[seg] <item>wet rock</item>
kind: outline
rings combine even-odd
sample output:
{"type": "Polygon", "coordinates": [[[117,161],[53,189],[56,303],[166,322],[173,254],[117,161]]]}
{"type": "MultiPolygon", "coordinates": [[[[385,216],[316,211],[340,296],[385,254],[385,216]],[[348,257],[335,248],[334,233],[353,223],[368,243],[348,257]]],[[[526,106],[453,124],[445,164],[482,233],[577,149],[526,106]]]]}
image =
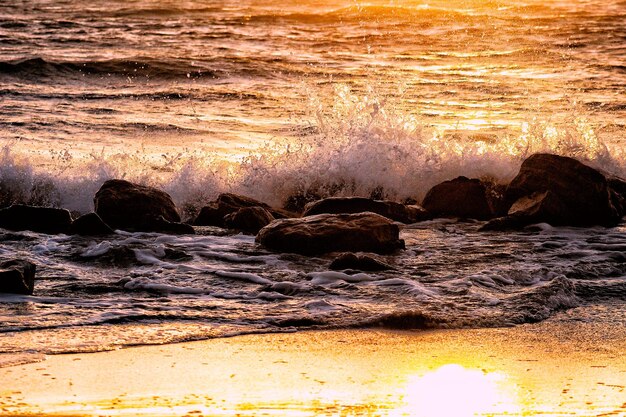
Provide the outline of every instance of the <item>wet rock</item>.
{"type": "Polygon", "coordinates": [[[294,217],[294,214],[285,210],[275,209],[264,203],[251,198],[230,193],[219,194],[217,199],[201,209],[193,224],[197,226],[208,226],[227,227],[224,218],[228,215],[236,212],[243,208],[254,207],[260,207],[268,211],[275,219],[294,217]]]}
{"type": "Polygon", "coordinates": [[[312,255],[338,251],[360,251],[380,253],[388,253],[404,247],[404,241],[399,239],[399,227],[390,220],[377,214],[368,212],[355,214],[321,214],[301,218],[276,220],[262,229],[256,237],[256,241],[271,250],[308,255],[312,255]]]}
{"type": "Polygon", "coordinates": [[[342,270],[351,269],[365,271],[379,271],[395,269],[383,261],[370,255],[349,253],[342,253],[330,263],[330,269],[335,270],[342,270]]]}
{"type": "Polygon", "coordinates": [[[157,217],[152,224],[152,230],[156,232],[170,234],[196,234],[193,226],[184,223],[172,222],[167,220],[162,216],[157,217]]]}
{"type": "Polygon", "coordinates": [[[613,201],[614,206],[619,209],[621,218],[626,215],[626,180],[618,177],[608,177],[607,180],[612,193],[613,201]]]}
{"type": "Polygon", "coordinates": [[[462,176],[455,179],[438,184],[429,190],[422,203],[423,208],[436,217],[458,217],[464,219],[468,219],[485,220],[493,218],[497,210],[491,202],[489,189],[485,183],[477,179],[471,179],[462,176]]]}
{"type": "Polygon", "coordinates": [[[69,210],[55,208],[43,207],[39,207],[17,204],[0,210],[0,227],[10,230],[18,231],[27,230],[42,233],[52,234],[67,233],[72,222],[71,216],[69,210]]]}
{"type": "Polygon", "coordinates": [[[103,221],[96,213],[88,213],[78,218],[71,224],[70,231],[71,234],[87,236],[95,236],[111,234],[115,232],[107,225],[103,221]]]}
{"type": "Polygon", "coordinates": [[[36,267],[33,263],[23,260],[11,260],[0,263],[0,293],[8,293],[28,295],[32,295],[34,288],[34,282],[36,267]]]}
{"type": "Polygon", "coordinates": [[[506,199],[510,206],[509,215],[533,215],[535,221],[547,222],[554,225],[586,227],[596,225],[615,226],[621,218],[620,208],[616,206],[615,194],[611,192],[607,179],[602,173],[572,158],[548,154],[535,154],[524,161],[518,174],[507,188],[506,199]],[[521,197],[529,199],[520,201],[521,197]]]}
{"type": "Polygon", "coordinates": [[[244,207],[235,212],[225,216],[224,221],[226,227],[239,230],[256,235],[261,229],[272,222],[275,218],[269,211],[262,207],[244,207]]]}
{"type": "Polygon", "coordinates": [[[367,198],[357,197],[332,197],[307,204],[304,211],[303,216],[307,216],[321,214],[348,214],[355,213],[372,212],[396,221],[404,223],[414,223],[420,221],[426,220],[430,217],[425,210],[418,206],[413,205],[409,206],[391,201],[381,200],[375,200],[367,198]]]}
{"type": "Polygon", "coordinates": [[[319,193],[309,190],[307,191],[300,191],[293,194],[288,197],[285,201],[283,205],[284,209],[290,212],[297,213],[303,213],[307,204],[322,199],[322,197],[319,193]]]}
{"type": "Polygon", "coordinates": [[[180,223],[180,218],[175,205],[168,194],[155,188],[136,184],[123,180],[109,180],[104,183],[94,198],[95,211],[105,223],[112,228],[130,231],[179,233],[191,233],[191,230],[180,223]]]}

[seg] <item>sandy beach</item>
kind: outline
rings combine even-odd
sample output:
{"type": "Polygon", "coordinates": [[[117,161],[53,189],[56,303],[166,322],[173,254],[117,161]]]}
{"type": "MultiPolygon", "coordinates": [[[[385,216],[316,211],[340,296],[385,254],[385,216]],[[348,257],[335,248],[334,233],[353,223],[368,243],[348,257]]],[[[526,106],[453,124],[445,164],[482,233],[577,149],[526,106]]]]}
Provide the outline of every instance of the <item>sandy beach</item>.
{"type": "Polygon", "coordinates": [[[366,330],[317,331],[281,334],[254,335],[177,344],[139,347],[101,353],[54,355],[42,362],[6,368],[0,371],[1,408],[3,415],[78,415],[101,416],[169,415],[263,415],[291,416],[328,415],[490,416],[511,415],[626,416],[626,363],[623,359],[626,348],[626,329],[599,324],[547,322],[505,329],[414,331],[366,330]]]}

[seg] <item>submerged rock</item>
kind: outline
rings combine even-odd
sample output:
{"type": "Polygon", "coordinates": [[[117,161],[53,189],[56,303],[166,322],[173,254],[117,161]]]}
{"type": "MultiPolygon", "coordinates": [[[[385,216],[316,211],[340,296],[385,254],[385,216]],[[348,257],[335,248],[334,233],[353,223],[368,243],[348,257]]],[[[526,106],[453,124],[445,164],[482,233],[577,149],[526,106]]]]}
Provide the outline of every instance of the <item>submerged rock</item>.
{"type": "Polygon", "coordinates": [[[71,224],[70,233],[73,234],[87,236],[95,236],[111,234],[115,232],[107,225],[104,222],[96,213],[88,213],[78,218],[71,224]]]}
{"type": "Polygon", "coordinates": [[[506,192],[506,202],[510,206],[507,217],[484,225],[483,230],[498,230],[522,227],[534,223],[544,222],[556,226],[571,226],[582,227],[598,225],[610,227],[618,223],[622,215],[618,194],[611,188],[604,174],[572,158],[548,154],[535,154],[524,161],[517,176],[513,179],[506,192]]]}
{"type": "Polygon", "coordinates": [[[32,295],[34,288],[34,282],[36,267],[34,263],[22,260],[11,260],[0,263],[0,293],[8,293],[28,295],[32,295]]]}
{"type": "Polygon", "coordinates": [[[243,208],[258,207],[262,208],[268,212],[276,219],[290,217],[294,217],[293,214],[284,210],[275,209],[264,203],[251,198],[230,193],[224,193],[219,195],[217,199],[201,209],[193,224],[199,226],[207,226],[228,227],[225,221],[225,217],[238,211],[243,208]]]}
{"type": "Polygon", "coordinates": [[[409,206],[391,201],[381,200],[376,200],[360,197],[332,197],[307,204],[304,211],[303,216],[308,216],[320,214],[347,214],[368,212],[372,212],[396,221],[404,223],[413,223],[429,219],[428,213],[419,206],[411,205],[409,206]]]}
{"type": "Polygon", "coordinates": [[[330,269],[335,270],[340,270],[351,269],[365,271],[379,271],[395,269],[383,261],[370,255],[362,254],[356,254],[347,252],[349,253],[342,253],[330,263],[330,269]]]}
{"type": "Polygon", "coordinates": [[[0,227],[10,230],[18,231],[27,230],[42,233],[52,234],[67,233],[72,222],[72,219],[69,211],[64,209],[23,205],[16,204],[4,209],[0,209],[0,227]]]}
{"type": "Polygon", "coordinates": [[[262,207],[244,207],[233,213],[229,214],[224,217],[224,223],[227,228],[236,229],[252,234],[256,234],[264,227],[272,222],[275,218],[269,211],[262,207]]]}
{"type": "Polygon", "coordinates": [[[497,211],[497,203],[492,200],[488,187],[480,179],[471,179],[462,176],[452,180],[441,183],[430,189],[423,200],[422,205],[432,216],[439,217],[457,217],[465,219],[487,220],[493,218],[497,211]]]}
{"type": "Polygon", "coordinates": [[[380,253],[388,253],[404,247],[404,241],[399,239],[399,227],[390,220],[377,214],[368,212],[355,214],[321,214],[301,218],[276,220],[262,229],[257,236],[256,241],[271,250],[309,255],[319,254],[338,251],[360,251],[380,253]]]}
{"type": "Polygon", "coordinates": [[[180,223],[180,217],[173,201],[169,194],[155,188],[136,184],[123,180],[109,180],[104,183],[94,198],[95,211],[106,224],[112,228],[130,231],[175,233],[193,233],[193,228],[180,223]]]}

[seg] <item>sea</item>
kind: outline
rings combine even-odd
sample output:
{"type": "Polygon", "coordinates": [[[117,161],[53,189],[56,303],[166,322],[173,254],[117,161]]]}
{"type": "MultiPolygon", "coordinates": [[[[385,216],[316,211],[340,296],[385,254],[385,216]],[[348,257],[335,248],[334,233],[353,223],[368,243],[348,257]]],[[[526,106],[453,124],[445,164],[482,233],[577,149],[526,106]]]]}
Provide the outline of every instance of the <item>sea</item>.
{"type": "MultiPolygon", "coordinates": [[[[186,220],[223,191],[244,194],[280,208],[294,195],[360,196],[419,202],[434,184],[463,175],[507,184],[517,173],[523,159],[538,151],[571,156],[613,175],[626,176],[626,1],[620,0],[253,0],[5,0],[0,3],[0,207],[18,203],[67,208],[75,215],[93,211],[93,196],[105,179],[120,178],[160,188],[170,193],[186,220]]],[[[440,219],[401,227],[407,249],[382,258],[395,269],[383,272],[329,271],[333,254],[319,257],[273,253],[256,244],[253,236],[216,228],[197,228],[195,236],[119,232],[103,239],[0,230],[0,260],[22,258],[37,264],[37,279],[33,296],[0,294],[0,367],[40,360],[47,354],[97,351],[255,333],[367,327],[433,329],[516,326],[543,321],[594,321],[626,327],[626,227],[577,229],[538,224],[519,232],[479,232],[481,222],[440,219]]]]}

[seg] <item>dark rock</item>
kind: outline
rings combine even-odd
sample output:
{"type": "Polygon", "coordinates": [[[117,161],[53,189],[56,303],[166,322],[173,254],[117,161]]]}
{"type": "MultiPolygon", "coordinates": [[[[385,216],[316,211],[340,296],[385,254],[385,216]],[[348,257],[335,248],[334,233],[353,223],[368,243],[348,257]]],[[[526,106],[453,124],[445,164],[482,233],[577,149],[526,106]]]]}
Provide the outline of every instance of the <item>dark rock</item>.
{"type": "Polygon", "coordinates": [[[96,213],[88,213],[78,218],[71,224],[70,231],[71,234],[87,236],[95,236],[111,234],[115,232],[107,225],[103,221],[96,213]]]}
{"type": "Polygon", "coordinates": [[[351,269],[365,271],[380,271],[394,269],[394,268],[381,260],[369,255],[349,253],[342,253],[330,263],[330,269],[335,270],[340,270],[351,269]]]}
{"type": "Polygon", "coordinates": [[[626,215],[626,180],[618,177],[609,177],[607,180],[612,193],[613,203],[615,207],[619,209],[621,218],[626,215]]]}
{"type": "Polygon", "coordinates": [[[196,234],[193,226],[183,223],[177,222],[173,222],[166,220],[162,215],[152,221],[151,227],[152,231],[169,234],[196,234]]]}
{"type": "Polygon", "coordinates": [[[547,222],[557,226],[562,225],[583,227],[596,225],[615,226],[621,217],[619,207],[615,207],[616,195],[612,193],[605,175],[598,171],[572,158],[548,154],[535,154],[524,161],[517,176],[513,180],[507,189],[506,196],[507,204],[513,208],[515,202],[518,207],[512,213],[509,209],[509,215],[533,215],[535,221],[547,222]],[[530,200],[518,202],[521,197],[531,198],[530,200]]]}
{"type": "Polygon", "coordinates": [[[305,206],[309,203],[322,199],[321,195],[315,192],[308,190],[310,191],[303,191],[295,193],[289,196],[285,201],[283,205],[284,209],[290,212],[297,213],[301,213],[305,210],[305,206]]]}
{"type": "Polygon", "coordinates": [[[404,247],[404,241],[399,239],[399,227],[390,220],[382,216],[370,212],[354,214],[322,214],[294,219],[286,219],[276,220],[262,229],[257,236],[256,241],[269,249],[277,251],[312,255],[338,251],[360,251],[382,253],[388,253],[404,247]]]}
{"type": "Polygon", "coordinates": [[[269,211],[262,207],[244,207],[235,212],[225,216],[224,221],[226,227],[239,230],[250,233],[255,234],[264,227],[272,222],[275,218],[269,211]]]}
{"type": "MultiPolygon", "coordinates": [[[[130,231],[155,232],[175,232],[180,224],[180,218],[175,205],[168,194],[155,188],[136,184],[123,180],[109,180],[104,183],[94,198],[95,211],[107,225],[114,229],[120,229],[130,231]]],[[[189,233],[188,228],[179,227],[189,233]]]]}
{"type": "Polygon", "coordinates": [[[0,263],[0,293],[8,293],[28,295],[32,295],[34,288],[34,282],[36,266],[30,262],[22,260],[11,260],[0,263]]]}
{"type": "Polygon", "coordinates": [[[260,207],[268,211],[275,219],[294,217],[294,214],[285,210],[275,209],[264,203],[251,198],[230,193],[219,194],[217,199],[201,209],[193,224],[197,226],[208,226],[227,227],[224,218],[228,215],[234,213],[243,208],[254,207],[260,207]]]}
{"type": "Polygon", "coordinates": [[[28,230],[41,233],[53,234],[64,233],[68,232],[70,226],[72,221],[69,211],[62,209],[43,207],[37,207],[17,204],[0,210],[0,227],[15,231],[28,230]]]}
{"type": "Polygon", "coordinates": [[[428,213],[420,207],[415,205],[409,206],[391,201],[375,200],[359,197],[332,197],[307,204],[304,211],[303,216],[308,216],[326,213],[327,214],[347,214],[368,212],[372,212],[396,221],[404,223],[413,223],[428,219],[428,213]]]}
{"type": "Polygon", "coordinates": [[[436,217],[458,217],[464,219],[469,219],[486,220],[494,217],[497,209],[490,204],[490,196],[488,188],[485,183],[477,179],[470,179],[462,176],[455,179],[438,184],[429,190],[424,199],[422,204],[423,208],[436,217]]]}

